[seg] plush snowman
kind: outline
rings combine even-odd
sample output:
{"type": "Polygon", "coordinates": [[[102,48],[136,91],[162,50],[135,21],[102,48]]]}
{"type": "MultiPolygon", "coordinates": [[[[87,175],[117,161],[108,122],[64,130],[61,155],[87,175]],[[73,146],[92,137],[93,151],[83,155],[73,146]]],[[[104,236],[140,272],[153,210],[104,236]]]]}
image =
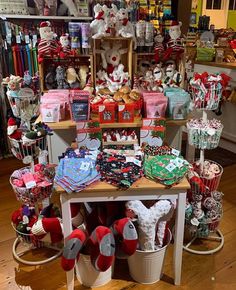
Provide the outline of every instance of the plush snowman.
{"type": "Polygon", "coordinates": [[[57,52],[57,50],[58,46],[56,41],[54,38],[54,33],[52,30],[51,23],[48,21],[43,21],[45,22],[41,22],[39,30],[40,34],[40,41],[38,47],[38,60],[40,64],[43,60],[43,57],[47,56],[48,57],[53,57],[57,52]]]}
{"type": "Polygon", "coordinates": [[[171,56],[174,56],[179,57],[184,51],[181,35],[181,29],[182,24],[181,22],[173,21],[172,20],[171,25],[169,31],[169,39],[166,43],[166,46],[165,59],[167,59],[171,56]]]}

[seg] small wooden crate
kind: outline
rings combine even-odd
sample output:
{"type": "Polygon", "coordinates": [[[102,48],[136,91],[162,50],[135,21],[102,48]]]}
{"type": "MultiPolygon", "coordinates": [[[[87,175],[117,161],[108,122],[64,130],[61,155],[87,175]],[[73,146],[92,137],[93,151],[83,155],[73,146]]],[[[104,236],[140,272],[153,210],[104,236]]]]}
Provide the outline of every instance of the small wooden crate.
{"type": "Polygon", "coordinates": [[[60,65],[65,67],[66,70],[69,66],[70,66],[74,67],[77,72],[81,65],[87,65],[89,68],[89,73],[91,76],[91,81],[93,86],[94,84],[94,76],[93,67],[94,69],[93,60],[93,55],[91,54],[85,54],[87,55],[80,54],[82,55],[70,56],[66,56],[68,57],[64,59],[56,58],[44,58],[42,63],[39,64],[40,85],[40,89],[42,93],[47,91],[45,84],[45,77],[47,73],[47,70],[50,65],[55,65],[55,67],[59,66],[60,65]]]}
{"type": "Polygon", "coordinates": [[[126,50],[124,51],[126,52],[121,55],[121,62],[124,66],[124,71],[129,73],[129,76],[131,80],[133,76],[133,55],[132,57],[133,51],[133,43],[132,38],[114,37],[102,37],[104,38],[94,39],[93,44],[94,65],[94,79],[96,84],[96,80],[97,72],[102,69],[102,59],[101,54],[103,50],[102,46],[103,42],[109,42],[111,49],[114,44],[118,42],[122,44],[121,50],[126,50]]]}

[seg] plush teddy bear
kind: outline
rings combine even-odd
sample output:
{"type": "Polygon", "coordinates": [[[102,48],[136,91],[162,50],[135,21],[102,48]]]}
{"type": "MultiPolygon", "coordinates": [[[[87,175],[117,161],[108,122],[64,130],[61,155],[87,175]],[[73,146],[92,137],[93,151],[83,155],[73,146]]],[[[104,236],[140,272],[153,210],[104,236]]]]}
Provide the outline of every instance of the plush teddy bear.
{"type": "Polygon", "coordinates": [[[40,40],[38,46],[38,60],[40,64],[42,62],[44,57],[46,56],[49,57],[53,57],[57,52],[58,46],[56,41],[54,38],[54,33],[52,30],[51,24],[49,21],[45,21],[40,23],[40,29],[39,27],[40,36],[40,40]]]}
{"type": "Polygon", "coordinates": [[[167,42],[166,43],[166,49],[164,57],[165,60],[169,59],[171,56],[178,57],[184,52],[183,42],[181,36],[181,30],[180,28],[182,24],[181,22],[173,21],[172,20],[169,30],[169,38],[167,42]]]}
{"type": "Polygon", "coordinates": [[[68,67],[68,69],[66,71],[66,78],[67,82],[72,89],[79,88],[80,86],[80,82],[79,84],[80,79],[77,73],[76,74],[76,70],[72,67],[68,67]]]}
{"type": "Polygon", "coordinates": [[[108,6],[104,5],[103,6],[99,4],[99,3],[94,6],[94,17],[95,19],[91,22],[90,26],[91,30],[91,35],[92,33],[93,38],[96,38],[96,36],[99,32],[100,35],[100,31],[104,31],[105,29],[105,20],[107,16],[107,7],[108,6]]]}
{"type": "Polygon", "coordinates": [[[117,15],[118,25],[117,35],[127,38],[133,38],[135,34],[134,31],[133,25],[132,24],[129,20],[128,15],[128,9],[122,8],[118,11],[117,15]]]}

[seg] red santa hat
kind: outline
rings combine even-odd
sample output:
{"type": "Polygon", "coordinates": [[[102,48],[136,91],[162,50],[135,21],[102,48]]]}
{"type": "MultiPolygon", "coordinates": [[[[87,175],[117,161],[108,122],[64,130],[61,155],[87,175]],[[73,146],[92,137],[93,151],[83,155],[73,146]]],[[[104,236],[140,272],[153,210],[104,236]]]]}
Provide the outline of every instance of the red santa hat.
{"type": "Polygon", "coordinates": [[[8,126],[17,126],[16,120],[14,118],[10,117],[8,121],[8,126]]]}
{"type": "Polygon", "coordinates": [[[170,27],[177,26],[181,26],[182,24],[182,22],[178,22],[177,20],[172,20],[170,26],[170,27]]]}
{"type": "Polygon", "coordinates": [[[51,23],[49,21],[45,21],[40,23],[40,28],[49,27],[51,27],[51,23]]]}

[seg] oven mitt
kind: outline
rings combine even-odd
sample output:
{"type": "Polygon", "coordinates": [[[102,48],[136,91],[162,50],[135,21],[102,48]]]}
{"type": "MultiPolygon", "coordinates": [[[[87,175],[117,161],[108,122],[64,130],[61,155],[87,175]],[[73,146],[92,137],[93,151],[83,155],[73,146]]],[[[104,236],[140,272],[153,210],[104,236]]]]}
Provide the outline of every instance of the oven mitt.
{"type": "Polygon", "coordinates": [[[73,269],[75,265],[79,258],[79,253],[84,244],[84,243],[86,239],[86,235],[83,231],[79,229],[75,229],[69,236],[67,241],[64,247],[61,259],[61,265],[64,271],[69,271],[73,269]]]}
{"type": "Polygon", "coordinates": [[[109,228],[102,226],[98,226],[92,233],[89,238],[88,243],[90,250],[90,255],[91,261],[94,267],[97,271],[99,271],[103,272],[110,268],[114,260],[115,248],[115,242],[114,237],[112,232],[109,228]]]}

